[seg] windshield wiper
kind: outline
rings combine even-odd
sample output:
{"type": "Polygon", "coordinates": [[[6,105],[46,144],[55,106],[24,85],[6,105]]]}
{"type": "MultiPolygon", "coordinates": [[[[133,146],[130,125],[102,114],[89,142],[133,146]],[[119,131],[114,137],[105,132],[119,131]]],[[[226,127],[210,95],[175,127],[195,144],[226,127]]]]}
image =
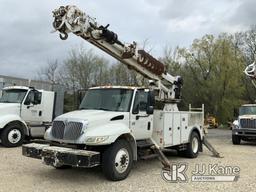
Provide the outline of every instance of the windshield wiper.
{"type": "Polygon", "coordinates": [[[79,108],[79,110],[93,110],[93,108],[89,108],[81,107],[83,108],[79,108]]]}
{"type": "Polygon", "coordinates": [[[10,103],[12,102],[6,101],[0,101],[0,103],[10,103]]]}
{"type": "Polygon", "coordinates": [[[83,108],[79,108],[79,110],[100,110],[109,111],[113,111],[111,109],[103,108],[89,108],[81,107],[83,108]]]}
{"type": "Polygon", "coordinates": [[[98,110],[111,111],[112,111],[112,110],[104,108],[97,108],[98,110]]]}

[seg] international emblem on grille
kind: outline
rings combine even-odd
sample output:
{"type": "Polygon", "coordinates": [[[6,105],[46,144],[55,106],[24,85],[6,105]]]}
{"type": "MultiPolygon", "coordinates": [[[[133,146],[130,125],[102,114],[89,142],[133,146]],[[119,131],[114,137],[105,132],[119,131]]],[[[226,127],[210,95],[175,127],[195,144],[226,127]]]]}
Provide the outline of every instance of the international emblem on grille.
{"type": "Polygon", "coordinates": [[[83,126],[83,123],[79,122],[69,121],[54,121],[52,127],[52,133],[53,137],[57,139],[70,140],[75,140],[79,138],[81,134],[83,126]]]}

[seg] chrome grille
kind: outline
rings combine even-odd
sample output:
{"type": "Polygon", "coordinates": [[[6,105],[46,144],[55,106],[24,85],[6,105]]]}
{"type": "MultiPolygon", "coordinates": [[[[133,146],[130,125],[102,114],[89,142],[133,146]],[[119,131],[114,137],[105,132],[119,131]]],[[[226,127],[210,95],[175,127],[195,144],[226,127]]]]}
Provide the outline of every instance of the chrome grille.
{"type": "Polygon", "coordinates": [[[81,134],[81,132],[83,127],[83,123],[79,122],[71,122],[73,121],[68,122],[58,121],[54,121],[53,123],[52,130],[52,134],[54,138],[59,139],[70,140],[74,140],[78,139],[78,138],[81,134]]]}
{"type": "Polygon", "coordinates": [[[63,139],[64,135],[65,125],[63,121],[53,121],[52,129],[52,133],[53,137],[57,138],[58,139],[63,139]]]}
{"type": "Polygon", "coordinates": [[[68,122],[66,125],[64,135],[64,139],[71,140],[76,140],[80,135],[82,130],[83,124],[79,122],[68,122]]]}
{"type": "Polygon", "coordinates": [[[256,119],[241,119],[240,122],[241,128],[256,128],[256,119]]]}

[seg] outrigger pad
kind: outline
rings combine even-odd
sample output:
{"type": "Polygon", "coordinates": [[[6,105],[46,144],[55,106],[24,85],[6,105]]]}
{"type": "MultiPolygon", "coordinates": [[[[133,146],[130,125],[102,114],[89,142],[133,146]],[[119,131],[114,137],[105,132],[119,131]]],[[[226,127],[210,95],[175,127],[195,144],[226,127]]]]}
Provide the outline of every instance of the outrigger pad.
{"type": "Polygon", "coordinates": [[[203,143],[203,146],[204,144],[211,153],[212,151],[213,156],[219,158],[224,158],[224,156],[223,156],[218,152],[217,151],[209,142],[204,136],[202,143],[203,143]]]}
{"type": "Polygon", "coordinates": [[[53,146],[48,146],[50,145],[31,143],[33,144],[27,144],[22,146],[22,151],[23,155],[29,157],[38,159],[42,159],[42,160],[45,164],[55,166],[68,165],[78,167],[92,167],[96,166],[100,164],[100,153],[98,152],[93,151],[81,150],[69,148],[53,146]]]}

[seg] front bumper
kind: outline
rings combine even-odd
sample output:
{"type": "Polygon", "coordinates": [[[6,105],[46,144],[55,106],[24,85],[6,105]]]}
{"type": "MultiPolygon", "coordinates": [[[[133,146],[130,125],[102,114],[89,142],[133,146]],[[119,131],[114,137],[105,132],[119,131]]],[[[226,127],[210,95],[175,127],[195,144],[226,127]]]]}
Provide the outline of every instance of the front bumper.
{"type": "Polygon", "coordinates": [[[100,164],[100,153],[98,152],[92,151],[82,150],[67,148],[63,147],[51,146],[44,144],[30,143],[32,144],[27,144],[22,146],[22,153],[24,156],[33,158],[40,159],[47,165],[56,166],[54,167],[59,167],[63,165],[68,165],[76,167],[83,167],[87,168],[94,167],[100,164]]]}
{"type": "Polygon", "coordinates": [[[242,129],[233,129],[232,131],[232,135],[242,136],[255,137],[256,137],[256,129],[240,128],[242,129]]]}

